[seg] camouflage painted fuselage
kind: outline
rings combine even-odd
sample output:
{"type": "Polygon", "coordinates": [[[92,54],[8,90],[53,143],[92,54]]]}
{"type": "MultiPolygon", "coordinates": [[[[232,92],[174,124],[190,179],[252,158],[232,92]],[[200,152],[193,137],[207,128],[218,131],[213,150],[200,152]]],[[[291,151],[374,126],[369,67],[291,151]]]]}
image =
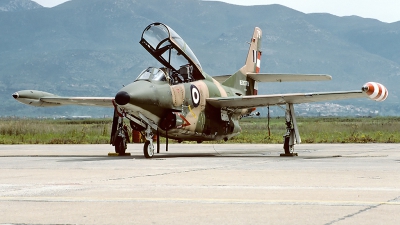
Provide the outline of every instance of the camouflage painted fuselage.
{"type": "MultiPolygon", "coordinates": [[[[160,127],[159,131],[161,136],[165,136],[168,131],[168,137],[179,140],[189,140],[200,141],[228,139],[240,133],[241,129],[238,121],[242,115],[248,114],[251,110],[236,110],[226,111],[226,115],[221,115],[221,109],[214,107],[206,102],[206,98],[246,95],[244,91],[222,85],[210,76],[204,73],[205,79],[192,82],[183,83],[172,85],[165,81],[138,80],[128,85],[119,91],[129,92],[130,98],[129,104],[122,106],[117,106],[124,112],[140,119],[139,112],[145,116],[160,127]]],[[[247,77],[243,76],[244,80],[247,77]]]]}

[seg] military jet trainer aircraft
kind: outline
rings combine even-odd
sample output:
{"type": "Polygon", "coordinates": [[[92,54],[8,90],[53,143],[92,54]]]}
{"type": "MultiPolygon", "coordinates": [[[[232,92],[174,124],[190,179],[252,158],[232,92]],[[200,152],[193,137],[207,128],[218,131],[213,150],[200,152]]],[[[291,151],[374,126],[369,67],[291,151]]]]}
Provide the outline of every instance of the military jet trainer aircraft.
{"type": "MultiPolygon", "coordinates": [[[[295,143],[300,144],[301,140],[295,117],[294,104],[353,98],[368,97],[376,101],[384,101],[388,95],[387,89],[379,83],[369,82],[363,85],[361,90],[338,92],[297,93],[265,95],[257,95],[258,82],[314,81],[331,80],[331,75],[264,74],[260,73],[261,45],[262,32],[260,28],[256,27],[250,41],[250,46],[245,65],[232,75],[212,77],[204,72],[200,63],[190,48],[176,32],[166,25],[161,23],[153,23],[145,28],[141,37],[140,44],[156,59],[164,66],[160,68],[150,67],[142,71],[134,82],[124,87],[113,97],[61,97],[50,93],[33,90],[18,91],[12,95],[19,102],[33,106],[46,107],[69,105],[114,107],[114,114],[110,142],[115,148],[116,153],[124,154],[126,150],[127,137],[122,118],[128,118],[132,129],[142,132],[146,139],[143,150],[145,158],[151,158],[154,154],[153,135],[161,136],[166,138],[166,148],[168,152],[168,138],[180,141],[187,140],[199,142],[217,140],[227,140],[242,132],[238,122],[242,117],[248,115],[254,111],[255,107],[272,106],[279,106],[285,110],[286,130],[284,137],[284,155],[290,156],[298,155],[292,151],[295,143]]],[[[159,138],[157,138],[157,154],[160,149],[159,138]]]]}

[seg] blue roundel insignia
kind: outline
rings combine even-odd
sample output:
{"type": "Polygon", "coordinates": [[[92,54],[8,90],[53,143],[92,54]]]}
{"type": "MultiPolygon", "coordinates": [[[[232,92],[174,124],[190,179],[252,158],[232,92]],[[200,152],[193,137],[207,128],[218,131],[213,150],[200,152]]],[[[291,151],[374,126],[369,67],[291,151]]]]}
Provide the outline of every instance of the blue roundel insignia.
{"type": "Polygon", "coordinates": [[[195,85],[191,85],[191,94],[192,100],[194,107],[198,107],[200,103],[200,93],[198,89],[195,85]]]}

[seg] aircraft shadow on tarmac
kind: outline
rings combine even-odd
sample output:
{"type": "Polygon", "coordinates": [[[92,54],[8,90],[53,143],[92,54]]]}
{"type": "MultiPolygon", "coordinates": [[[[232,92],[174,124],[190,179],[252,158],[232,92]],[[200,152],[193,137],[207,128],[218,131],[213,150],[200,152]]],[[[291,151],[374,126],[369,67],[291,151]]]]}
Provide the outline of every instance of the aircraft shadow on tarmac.
{"type": "Polygon", "coordinates": [[[83,161],[96,161],[119,160],[130,160],[134,159],[139,160],[162,160],[178,158],[212,158],[210,157],[219,158],[267,158],[271,159],[292,160],[308,160],[312,159],[312,160],[332,158],[337,158],[344,157],[339,155],[327,156],[314,156],[316,157],[310,156],[304,157],[300,156],[294,157],[281,157],[278,155],[271,155],[253,154],[255,155],[247,154],[222,154],[198,153],[194,154],[186,153],[171,153],[169,154],[155,155],[152,159],[148,159],[141,155],[121,156],[111,157],[105,156],[101,157],[97,156],[93,157],[87,156],[74,156],[73,158],[69,159],[60,160],[60,162],[83,161]]]}
{"type": "MultiPolygon", "coordinates": [[[[307,160],[314,160],[332,158],[342,158],[351,157],[353,158],[357,156],[328,155],[311,156],[309,155],[305,156],[287,157],[281,157],[277,155],[269,153],[248,153],[228,152],[220,153],[217,152],[213,153],[171,153],[163,154],[163,153],[155,155],[152,159],[146,159],[143,155],[139,154],[133,154],[129,156],[119,156],[97,155],[37,155],[10,155],[0,156],[1,157],[26,157],[49,158],[64,158],[57,161],[59,162],[96,161],[121,160],[130,160],[134,159],[143,160],[160,160],[176,158],[207,158],[211,157],[220,158],[264,158],[288,160],[294,160],[298,159],[307,160]]],[[[357,157],[366,157],[364,156],[359,156],[357,157]]]]}
{"type": "MultiPolygon", "coordinates": [[[[85,161],[97,161],[118,160],[130,160],[134,159],[145,160],[162,160],[170,158],[194,158],[211,157],[215,157],[218,155],[206,153],[201,154],[195,153],[197,154],[177,154],[159,155],[155,156],[151,159],[147,159],[142,155],[120,156],[111,156],[111,157],[106,155],[104,156],[86,156],[88,155],[82,156],[64,156],[66,157],[70,157],[72,158],[68,159],[59,160],[59,162],[85,161]]],[[[50,156],[43,156],[46,157],[52,157],[50,156]]]]}

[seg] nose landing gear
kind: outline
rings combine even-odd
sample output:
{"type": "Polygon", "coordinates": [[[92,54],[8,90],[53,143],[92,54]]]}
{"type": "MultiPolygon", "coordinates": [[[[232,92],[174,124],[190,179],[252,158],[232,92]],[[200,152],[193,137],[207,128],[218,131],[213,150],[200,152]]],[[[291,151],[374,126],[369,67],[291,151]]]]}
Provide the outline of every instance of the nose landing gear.
{"type": "MultiPolygon", "coordinates": [[[[147,127],[145,131],[145,136],[146,140],[144,146],[143,151],[145,158],[152,158],[154,155],[154,150],[153,137],[154,135],[150,126],[148,124],[147,127]]],[[[158,136],[157,138],[159,138],[158,136]]]]}

